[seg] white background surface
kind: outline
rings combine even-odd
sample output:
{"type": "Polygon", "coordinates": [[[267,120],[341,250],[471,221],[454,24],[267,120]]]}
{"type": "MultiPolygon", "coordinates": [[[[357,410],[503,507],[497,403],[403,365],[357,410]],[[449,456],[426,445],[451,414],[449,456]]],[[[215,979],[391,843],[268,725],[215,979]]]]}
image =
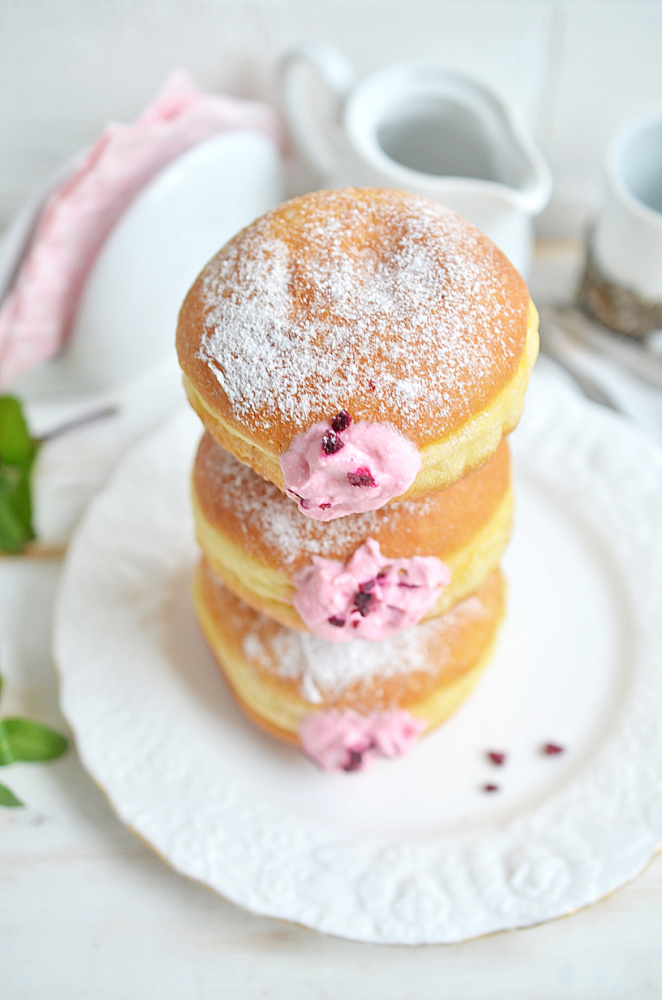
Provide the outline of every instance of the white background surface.
{"type": "MultiPolygon", "coordinates": [[[[1,776],[28,803],[27,810],[0,810],[0,987],[7,1000],[182,1000],[259,1000],[337,1000],[357,997],[382,1000],[655,1000],[662,995],[662,859],[658,857],[634,883],[588,909],[553,923],[456,945],[412,949],[354,944],[248,914],[176,874],[121,825],[72,752],[49,766],[16,765],[1,776]]],[[[288,46],[312,37],[341,43],[362,74],[394,60],[416,59],[472,73],[497,88],[525,114],[555,172],[555,196],[538,229],[545,236],[578,236],[599,196],[598,175],[609,136],[624,120],[662,105],[662,2],[654,0],[188,0],[5,0],[0,6],[0,223],[5,223],[36,184],[71,153],[95,137],[103,120],[135,116],[175,64],[187,65],[202,85],[254,97],[270,93],[276,59],[288,46]]],[[[2,714],[22,713],[63,728],[50,652],[51,605],[59,571],[57,562],[0,561],[0,668],[6,680],[2,714]]],[[[534,275],[533,286],[554,293],[567,274],[566,259],[547,257],[545,273],[534,275]]]]}

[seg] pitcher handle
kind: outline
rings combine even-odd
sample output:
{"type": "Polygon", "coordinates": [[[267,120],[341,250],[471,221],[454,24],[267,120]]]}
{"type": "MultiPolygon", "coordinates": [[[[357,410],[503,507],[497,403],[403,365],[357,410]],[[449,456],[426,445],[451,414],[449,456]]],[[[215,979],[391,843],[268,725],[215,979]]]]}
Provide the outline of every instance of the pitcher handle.
{"type": "Polygon", "coordinates": [[[313,42],[301,45],[286,55],[281,65],[280,72],[281,101],[286,124],[296,147],[306,165],[314,172],[325,178],[330,177],[339,165],[341,155],[340,151],[339,132],[344,103],[355,83],[356,77],[354,70],[342,51],[329,44],[313,42]],[[297,71],[302,64],[311,69],[322,85],[328,102],[328,110],[322,119],[314,111],[302,87],[297,85],[297,71]]]}

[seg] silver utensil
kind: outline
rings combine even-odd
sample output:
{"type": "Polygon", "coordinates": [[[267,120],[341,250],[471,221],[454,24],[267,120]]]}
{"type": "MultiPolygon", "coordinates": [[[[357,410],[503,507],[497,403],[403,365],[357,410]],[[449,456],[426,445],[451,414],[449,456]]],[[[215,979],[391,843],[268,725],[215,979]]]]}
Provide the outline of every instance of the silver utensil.
{"type": "Polygon", "coordinates": [[[635,341],[615,333],[592,320],[574,306],[550,303],[540,307],[541,327],[555,327],[571,338],[618,363],[635,375],[658,388],[662,388],[662,356],[650,345],[656,343],[656,333],[641,341],[635,341]]]}
{"type": "Polygon", "coordinates": [[[542,353],[561,366],[564,370],[573,380],[579,389],[590,399],[619,413],[623,412],[621,407],[592,376],[587,373],[576,359],[578,352],[578,346],[566,332],[555,323],[547,319],[543,320],[541,312],[540,337],[540,348],[542,353]]]}

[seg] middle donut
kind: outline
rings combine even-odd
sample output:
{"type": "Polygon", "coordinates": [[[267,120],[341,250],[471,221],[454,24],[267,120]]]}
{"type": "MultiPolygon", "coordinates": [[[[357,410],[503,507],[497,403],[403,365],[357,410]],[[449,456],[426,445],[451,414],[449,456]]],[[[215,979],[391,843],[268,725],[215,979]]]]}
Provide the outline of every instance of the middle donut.
{"type": "Polygon", "coordinates": [[[305,518],[281,491],[230,455],[207,432],[200,443],[193,471],[193,504],[198,540],[214,572],[240,599],[284,625],[313,632],[326,640],[342,642],[357,638],[377,640],[389,637],[422,620],[442,614],[477,590],[496,568],[510,537],[513,507],[508,444],[504,440],[487,463],[449,488],[327,523],[305,518]]]}

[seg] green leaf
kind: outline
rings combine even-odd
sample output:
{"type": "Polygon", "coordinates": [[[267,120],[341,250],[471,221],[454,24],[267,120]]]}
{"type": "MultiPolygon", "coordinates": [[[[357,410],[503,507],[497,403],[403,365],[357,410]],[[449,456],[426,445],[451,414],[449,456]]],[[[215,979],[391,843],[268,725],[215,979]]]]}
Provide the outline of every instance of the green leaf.
{"type": "Polygon", "coordinates": [[[38,449],[38,442],[30,435],[27,423],[19,400],[12,395],[0,396],[0,462],[13,465],[24,466],[32,463],[38,449]]]}
{"type": "Polygon", "coordinates": [[[68,741],[64,736],[39,723],[17,717],[11,717],[0,720],[0,765],[6,765],[15,762],[33,762],[53,760],[62,755],[68,747],[68,741]]]}
{"type": "Polygon", "coordinates": [[[0,784],[0,806],[9,807],[20,807],[24,805],[24,803],[14,795],[14,794],[9,788],[2,784],[0,784]]]}
{"type": "Polygon", "coordinates": [[[32,508],[30,492],[29,471],[27,474],[19,472],[17,477],[13,475],[14,483],[6,473],[12,468],[0,465],[0,551],[10,555],[19,553],[35,535],[32,523],[32,508]]]}
{"type": "Polygon", "coordinates": [[[0,766],[7,766],[13,763],[16,759],[14,755],[7,736],[4,725],[4,721],[0,720],[0,766]]]}
{"type": "Polygon", "coordinates": [[[35,536],[32,520],[31,476],[39,444],[30,434],[19,401],[13,396],[0,396],[0,551],[9,554],[19,553],[35,536]]]}

